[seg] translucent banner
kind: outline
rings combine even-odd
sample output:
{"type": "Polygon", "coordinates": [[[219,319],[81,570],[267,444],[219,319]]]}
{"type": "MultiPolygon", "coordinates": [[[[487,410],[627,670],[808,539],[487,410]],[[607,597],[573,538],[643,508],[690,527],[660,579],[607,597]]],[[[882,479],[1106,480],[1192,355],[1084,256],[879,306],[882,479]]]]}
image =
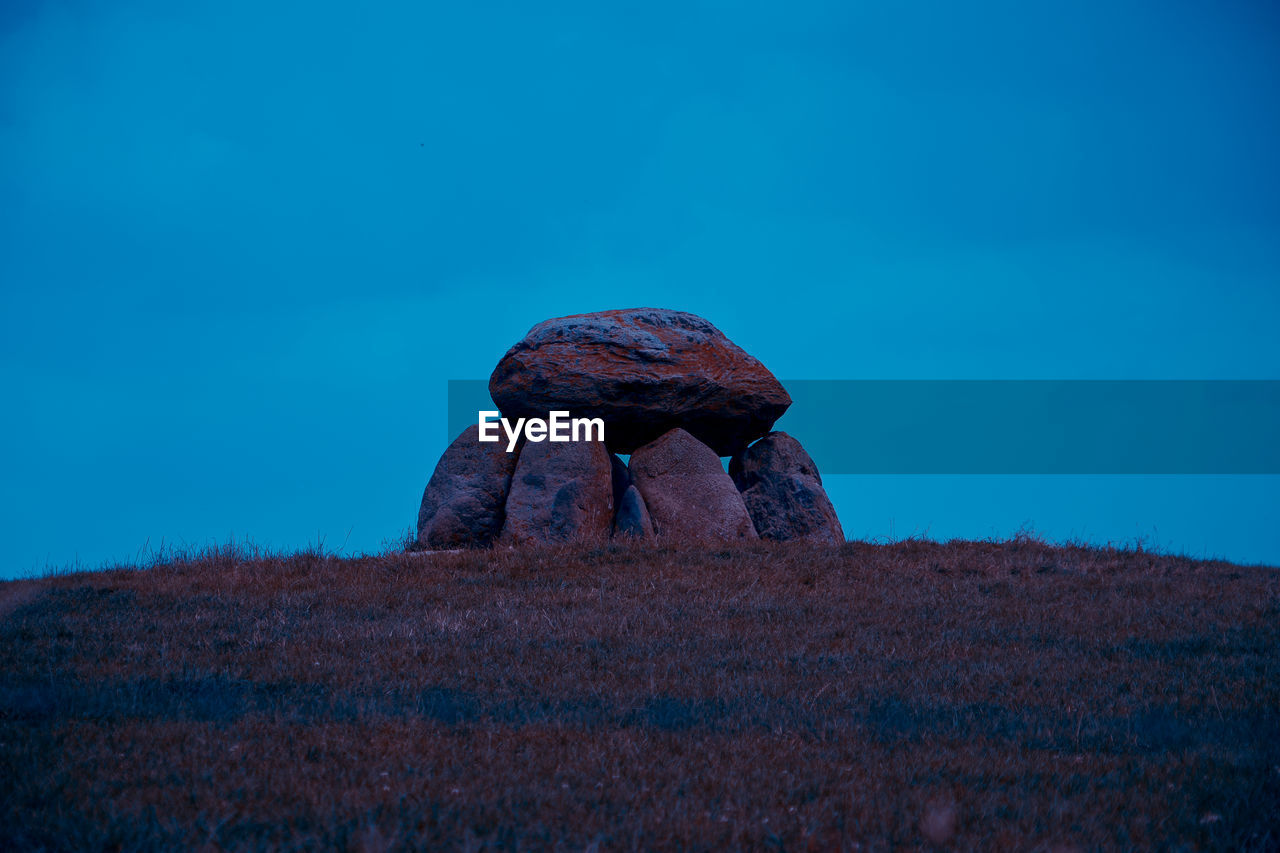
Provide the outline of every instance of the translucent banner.
{"type": "MultiPolygon", "coordinates": [[[[793,434],[807,449],[823,474],[1280,474],[1280,380],[783,380],[794,402],[775,428],[793,434]]],[[[485,380],[450,380],[448,384],[448,440],[476,421],[478,410],[494,409],[485,380]]]]}

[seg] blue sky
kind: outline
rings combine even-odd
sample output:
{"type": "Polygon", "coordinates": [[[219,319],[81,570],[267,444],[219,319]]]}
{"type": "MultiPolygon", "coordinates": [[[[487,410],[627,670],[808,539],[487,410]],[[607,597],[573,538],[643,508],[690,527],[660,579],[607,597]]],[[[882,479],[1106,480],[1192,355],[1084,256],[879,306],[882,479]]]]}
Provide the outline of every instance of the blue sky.
{"type": "MultiPolygon", "coordinates": [[[[486,376],[509,345],[547,316],[649,304],[702,313],[783,378],[1280,378],[1280,167],[1280,16],[1269,3],[953,3],[391,4],[354,12],[349,4],[25,0],[0,6],[0,374],[3,392],[0,575],[131,558],[147,543],[201,544],[245,537],[271,547],[325,546],[374,551],[412,525],[423,485],[444,445],[445,380],[486,376]]],[[[849,535],[1006,536],[1028,522],[1049,537],[1147,541],[1176,550],[1280,564],[1279,477],[830,478],[849,535]]]]}

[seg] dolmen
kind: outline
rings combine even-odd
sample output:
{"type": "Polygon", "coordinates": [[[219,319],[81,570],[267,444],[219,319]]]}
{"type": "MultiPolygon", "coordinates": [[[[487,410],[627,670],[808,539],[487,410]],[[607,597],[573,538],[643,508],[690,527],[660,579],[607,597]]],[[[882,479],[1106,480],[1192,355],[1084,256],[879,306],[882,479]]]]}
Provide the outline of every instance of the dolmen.
{"type": "Polygon", "coordinates": [[[604,422],[603,440],[589,429],[575,441],[541,440],[531,431],[517,440],[483,440],[479,423],[471,425],[447,447],[425,489],[418,516],[416,547],[429,550],[613,539],[714,543],[762,539],[839,544],[844,533],[812,460],[793,436],[770,429],[792,403],[789,394],[765,366],[734,344],[709,321],[687,312],[639,307],[557,318],[538,324],[502,357],[489,379],[489,392],[503,419],[544,418],[557,411],[604,422]],[[727,473],[721,457],[731,457],[727,473]]]}

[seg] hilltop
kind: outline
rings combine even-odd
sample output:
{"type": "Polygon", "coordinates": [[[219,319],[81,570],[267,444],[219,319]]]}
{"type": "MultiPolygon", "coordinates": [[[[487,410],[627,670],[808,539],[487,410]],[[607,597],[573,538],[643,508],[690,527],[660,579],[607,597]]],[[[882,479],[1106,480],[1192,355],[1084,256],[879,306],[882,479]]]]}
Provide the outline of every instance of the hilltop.
{"type": "Polygon", "coordinates": [[[1054,546],[1022,536],[1012,541],[819,545],[753,542],[723,547],[615,544],[341,558],[317,552],[273,556],[229,548],[128,568],[0,585],[0,680],[0,847],[23,849],[278,848],[445,849],[851,849],[896,846],[1272,849],[1280,842],[1280,572],[1127,549],[1054,546]]]}

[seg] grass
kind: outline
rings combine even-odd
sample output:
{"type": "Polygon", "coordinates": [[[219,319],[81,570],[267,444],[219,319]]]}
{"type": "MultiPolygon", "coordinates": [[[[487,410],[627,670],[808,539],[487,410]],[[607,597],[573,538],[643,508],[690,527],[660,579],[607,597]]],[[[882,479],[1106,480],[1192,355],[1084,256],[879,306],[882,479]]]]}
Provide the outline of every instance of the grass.
{"type": "Polygon", "coordinates": [[[227,548],[159,560],[151,567],[57,576],[0,589],[13,603],[0,619],[0,848],[62,850],[182,848],[261,849],[849,849],[1280,849],[1280,572],[1133,550],[1053,546],[1022,536],[1007,542],[850,543],[836,549],[761,543],[725,549],[615,546],[339,558],[315,552],[284,556],[227,548]]]}

